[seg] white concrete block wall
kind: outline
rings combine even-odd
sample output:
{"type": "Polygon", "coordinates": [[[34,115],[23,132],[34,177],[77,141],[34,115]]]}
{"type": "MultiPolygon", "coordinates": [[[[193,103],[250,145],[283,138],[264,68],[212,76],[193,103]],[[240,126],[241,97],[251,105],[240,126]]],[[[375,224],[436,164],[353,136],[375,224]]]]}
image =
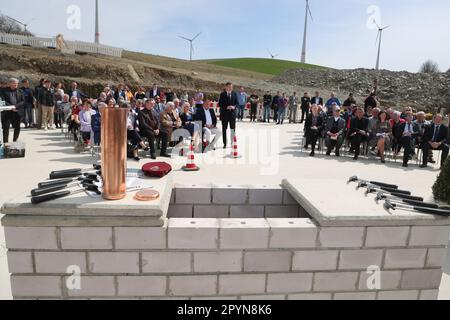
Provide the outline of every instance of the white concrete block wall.
{"type": "Polygon", "coordinates": [[[6,243],[14,298],[47,299],[51,298],[74,299],[222,299],[260,300],[271,299],[337,299],[436,299],[450,230],[449,226],[347,227],[321,227],[309,218],[298,218],[304,211],[286,190],[275,187],[241,187],[221,185],[217,186],[180,186],[173,190],[169,212],[170,218],[163,228],[138,227],[5,227],[6,243]],[[69,265],[80,266],[82,290],[69,290],[65,284],[71,275],[66,273],[69,265]],[[367,285],[369,266],[379,266],[381,287],[372,291],[367,285]]]}

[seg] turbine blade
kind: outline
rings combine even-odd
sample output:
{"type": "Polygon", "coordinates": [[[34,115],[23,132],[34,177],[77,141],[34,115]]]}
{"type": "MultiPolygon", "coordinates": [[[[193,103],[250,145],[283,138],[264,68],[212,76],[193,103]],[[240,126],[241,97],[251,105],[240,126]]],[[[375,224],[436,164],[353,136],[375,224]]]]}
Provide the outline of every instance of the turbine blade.
{"type": "Polygon", "coordinates": [[[378,27],[376,28],[381,29],[379,25],[378,24],[374,18],[373,23],[378,27]]]}
{"type": "Polygon", "coordinates": [[[187,37],[179,36],[178,37],[187,41],[191,41],[191,39],[185,38],[187,37]]]}
{"type": "Polygon", "coordinates": [[[387,29],[391,27],[389,24],[388,26],[386,26],[380,29],[383,30],[387,29]]]}
{"type": "Polygon", "coordinates": [[[197,34],[192,40],[193,41],[202,34],[201,33],[201,32],[197,34]]]}

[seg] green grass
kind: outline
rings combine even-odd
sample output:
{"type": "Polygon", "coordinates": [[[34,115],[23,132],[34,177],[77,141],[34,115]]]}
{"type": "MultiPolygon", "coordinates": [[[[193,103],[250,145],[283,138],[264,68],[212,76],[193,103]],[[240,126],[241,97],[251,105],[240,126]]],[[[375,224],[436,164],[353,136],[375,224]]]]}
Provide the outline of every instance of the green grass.
{"type": "Polygon", "coordinates": [[[309,69],[320,68],[325,69],[326,67],[316,65],[299,63],[299,62],[290,61],[273,59],[253,58],[236,58],[234,59],[210,60],[204,61],[210,64],[238,69],[242,70],[246,70],[275,76],[283,73],[287,70],[297,68],[309,69]]]}

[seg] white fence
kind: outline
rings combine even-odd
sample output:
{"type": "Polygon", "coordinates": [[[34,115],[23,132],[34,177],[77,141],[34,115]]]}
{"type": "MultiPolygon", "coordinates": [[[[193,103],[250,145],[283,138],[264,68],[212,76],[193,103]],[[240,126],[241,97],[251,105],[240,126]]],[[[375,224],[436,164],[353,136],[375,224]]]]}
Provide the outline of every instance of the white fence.
{"type": "MultiPolygon", "coordinates": [[[[34,47],[47,48],[56,48],[56,38],[50,38],[34,37],[22,35],[12,34],[0,33],[0,43],[5,43],[15,45],[21,45],[34,47]]],[[[69,50],[72,51],[84,53],[90,53],[99,54],[117,57],[122,57],[123,49],[105,45],[98,45],[94,43],[85,42],[79,41],[65,41],[66,44],[69,50]]]]}

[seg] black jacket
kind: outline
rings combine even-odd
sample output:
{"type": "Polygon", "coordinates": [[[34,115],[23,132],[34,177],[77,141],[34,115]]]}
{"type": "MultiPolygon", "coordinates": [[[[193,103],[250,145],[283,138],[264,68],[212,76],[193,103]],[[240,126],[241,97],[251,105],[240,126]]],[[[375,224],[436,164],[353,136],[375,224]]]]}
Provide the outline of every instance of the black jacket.
{"type": "Polygon", "coordinates": [[[20,111],[20,110],[24,108],[24,106],[25,102],[23,93],[20,89],[12,90],[9,88],[4,88],[1,93],[2,97],[6,104],[6,106],[15,106],[16,110],[20,111]]]}
{"type": "Polygon", "coordinates": [[[322,97],[318,97],[319,102],[320,103],[316,103],[316,99],[317,97],[312,97],[311,100],[311,104],[314,104],[323,105],[323,99],[322,97]]]}
{"type": "Polygon", "coordinates": [[[160,129],[160,125],[159,118],[157,114],[154,110],[150,110],[144,109],[138,114],[139,128],[140,132],[145,136],[150,135],[148,134],[154,135],[154,131],[160,129]]]}
{"type": "Polygon", "coordinates": [[[369,127],[369,119],[364,117],[361,120],[356,117],[355,117],[351,119],[350,124],[350,128],[349,135],[351,135],[361,130],[365,131],[367,134],[369,127]]]}
{"type": "Polygon", "coordinates": [[[236,109],[234,110],[228,110],[227,107],[229,106],[233,106],[238,107],[238,97],[236,92],[232,91],[231,94],[231,98],[229,98],[227,92],[224,90],[220,95],[219,101],[220,113],[220,118],[223,122],[223,120],[228,120],[235,119],[236,117],[236,109]]]}
{"type": "MultiPolygon", "coordinates": [[[[402,123],[396,127],[395,131],[393,131],[394,136],[399,140],[403,137],[403,134],[405,130],[407,123],[405,122],[403,123],[402,123]]],[[[415,123],[411,123],[413,132],[412,135],[413,138],[420,136],[420,131],[418,125],[415,123]]]]}
{"type": "Polygon", "coordinates": [[[44,87],[39,92],[39,99],[40,103],[44,106],[55,106],[55,96],[51,89],[50,91],[44,87]]]}
{"type": "MultiPolygon", "coordinates": [[[[205,112],[203,108],[198,108],[197,111],[196,116],[195,114],[194,119],[197,121],[201,121],[202,123],[202,127],[205,127],[206,125],[206,119],[205,112]]],[[[212,124],[215,128],[217,124],[217,118],[213,109],[209,109],[210,114],[211,114],[212,124]]]]}
{"type": "Polygon", "coordinates": [[[270,106],[272,102],[272,96],[270,95],[264,95],[263,100],[264,106],[270,106]]]}
{"type": "MultiPolygon", "coordinates": [[[[307,116],[305,124],[305,131],[310,133],[313,122],[313,114],[311,113],[307,116]]],[[[324,121],[323,117],[319,114],[317,120],[317,122],[316,127],[318,128],[317,132],[321,132],[324,126],[324,121]]]]}
{"type": "Polygon", "coordinates": [[[435,141],[433,141],[433,139],[435,128],[435,124],[433,123],[425,127],[425,131],[424,135],[423,140],[425,143],[430,142],[449,143],[448,138],[449,140],[449,128],[442,124],[440,126],[439,131],[436,137],[435,141]]]}

